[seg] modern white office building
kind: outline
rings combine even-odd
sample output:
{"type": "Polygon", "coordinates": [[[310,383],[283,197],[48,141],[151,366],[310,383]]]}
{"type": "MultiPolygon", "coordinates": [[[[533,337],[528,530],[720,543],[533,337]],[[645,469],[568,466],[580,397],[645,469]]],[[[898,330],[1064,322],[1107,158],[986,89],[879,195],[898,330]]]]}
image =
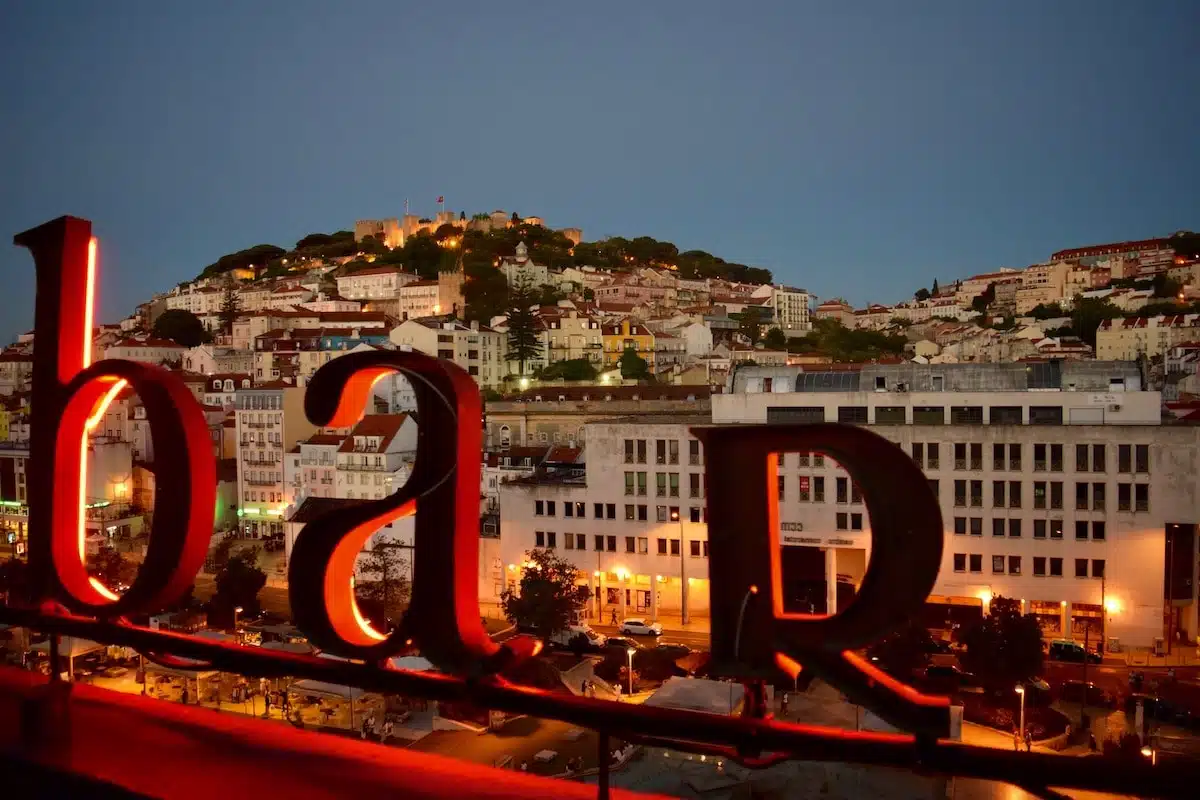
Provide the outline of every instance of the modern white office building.
{"type": "MultiPolygon", "coordinates": [[[[1036,614],[1048,637],[1105,638],[1118,646],[1154,646],[1159,639],[1196,638],[1198,485],[1197,460],[1200,430],[1192,426],[1162,424],[1159,393],[1144,391],[1136,365],[1118,362],[1045,362],[992,365],[869,365],[815,372],[792,368],[749,367],[738,370],[730,393],[712,396],[712,419],[656,421],[648,416],[588,425],[585,469],[573,476],[537,476],[500,487],[504,569],[516,578],[525,550],[550,546],[573,560],[600,592],[593,606],[602,614],[677,612],[685,584],[690,612],[701,613],[708,607],[703,452],[687,430],[694,423],[838,422],[865,425],[903,449],[925,472],[941,504],[945,541],[942,569],[927,608],[931,626],[985,612],[992,596],[1021,599],[1027,613],[1036,614]]],[[[777,455],[785,603],[800,611],[844,607],[863,578],[870,559],[870,520],[855,484],[833,460],[815,452],[777,455]]]]}

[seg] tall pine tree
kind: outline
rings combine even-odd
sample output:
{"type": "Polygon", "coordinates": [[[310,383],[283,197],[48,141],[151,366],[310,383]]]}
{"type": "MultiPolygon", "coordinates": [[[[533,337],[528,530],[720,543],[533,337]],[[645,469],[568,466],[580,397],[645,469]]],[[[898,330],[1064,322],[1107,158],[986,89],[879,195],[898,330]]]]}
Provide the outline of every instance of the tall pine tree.
{"type": "Polygon", "coordinates": [[[536,359],[542,354],[542,346],[539,335],[538,319],[532,308],[536,302],[536,293],[526,280],[520,276],[510,289],[509,295],[507,347],[506,360],[518,362],[519,369],[518,374],[524,376],[526,363],[536,359]]]}
{"type": "Polygon", "coordinates": [[[232,326],[241,310],[241,304],[239,295],[235,287],[232,284],[226,287],[219,313],[223,333],[230,336],[232,332],[232,326]]]}

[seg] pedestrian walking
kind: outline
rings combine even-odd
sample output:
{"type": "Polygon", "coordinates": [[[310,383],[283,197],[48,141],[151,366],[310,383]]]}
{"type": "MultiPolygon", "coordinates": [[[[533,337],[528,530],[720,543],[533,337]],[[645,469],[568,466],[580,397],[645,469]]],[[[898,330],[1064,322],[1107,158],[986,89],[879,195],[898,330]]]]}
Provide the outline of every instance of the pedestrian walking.
{"type": "Polygon", "coordinates": [[[1015,752],[1019,752],[1021,739],[1019,733],[1015,726],[1012,731],[1012,739],[1015,752]]]}
{"type": "Polygon", "coordinates": [[[789,701],[789,696],[787,692],[782,693],[781,710],[781,715],[786,715],[788,711],[789,701]]]}
{"type": "Polygon", "coordinates": [[[181,691],[180,697],[180,701],[183,705],[188,703],[188,691],[185,683],[181,691]]]}
{"type": "Polygon", "coordinates": [[[387,719],[384,724],[382,741],[385,742],[392,737],[394,728],[392,719],[387,719]]]}
{"type": "Polygon", "coordinates": [[[270,717],[271,702],[271,698],[270,693],[264,693],[264,717],[270,717]]]}
{"type": "Polygon", "coordinates": [[[616,626],[618,622],[617,612],[615,608],[611,610],[611,625],[616,626]]]}
{"type": "Polygon", "coordinates": [[[1025,748],[1026,752],[1031,752],[1032,740],[1031,733],[1027,730],[1025,733],[1024,740],[1025,748]]]}
{"type": "Polygon", "coordinates": [[[369,718],[364,718],[361,724],[360,733],[361,739],[365,740],[367,737],[369,722],[369,718]]]}

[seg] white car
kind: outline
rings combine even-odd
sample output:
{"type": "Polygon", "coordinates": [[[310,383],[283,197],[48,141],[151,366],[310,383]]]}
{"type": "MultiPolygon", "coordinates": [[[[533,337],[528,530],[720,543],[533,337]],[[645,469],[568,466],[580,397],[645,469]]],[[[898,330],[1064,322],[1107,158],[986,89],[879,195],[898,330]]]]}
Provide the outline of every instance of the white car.
{"type": "Polygon", "coordinates": [[[627,635],[638,635],[659,636],[664,632],[661,624],[656,622],[652,623],[643,620],[645,619],[627,619],[620,625],[620,633],[627,635]]]}

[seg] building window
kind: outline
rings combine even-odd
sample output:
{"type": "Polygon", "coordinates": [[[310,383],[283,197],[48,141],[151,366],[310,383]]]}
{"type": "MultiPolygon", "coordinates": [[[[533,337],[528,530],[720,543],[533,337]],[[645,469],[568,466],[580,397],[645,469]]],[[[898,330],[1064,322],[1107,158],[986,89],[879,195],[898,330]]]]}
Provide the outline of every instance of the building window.
{"type": "Polygon", "coordinates": [[[927,479],[927,483],[936,500],[940,502],[939,481],[938,479],[927,479]]]}
{"type": "Polygon", "coordinates": [[[844,504],[848,502],[848,479],[843,477],[836,477],[836,502],[840,504],[844,504]]]}
{"type": "Polygon", "coordinates": [[[602,535],[594,535],[594,550],[597,552],[603,552],[605,548],[604,549],[605,537],[602,535]]]}
{"type": "Polygon", "coordinates": [[[1136,512],[1145,512],[1149,511],[1149,484],[1134,484],[1134,497],[1135,501],[1134,506],[1136,512]]]}
{"type": "Polygon", "coordinates": [[[701,542],[698,540],[692,540],[688,542],[690,554],[691,557],[701,557],[701,542]]]}
{"type": "Polygon", "coordinates": [[[666,496],[667,484],[667,477],[666,473],[661,473],[656,473],[656,497],[662,497],[666,496]]]}
{"type": "Polygon", "coordinates": [[[1063,422],[1063,410],[1061,406],[1030,406],[1029,411],[1029,424],[1034,425],[1061,425],[1063,422]]]}
{"type": "Polygon", "coordinates": [[[858,531],[863,531],[863,517],[861,513],[851,513],[850,518],[851,530],[858,531]]]}
{"type": "Polygon", "coordinates": [[[1022,425],[1022,407],[994,406],[989,408],[989,424],[994,425],[1022,425]]]}
{"type": "Polygon", "coordinates": [[[680,556],[680,539],[669,539],[670,547],[670,555],[675,556],[680,556]]]}
{"type": "Polygon", "coordinates": [[[777,497],[779,501],[785,500],[785,476],[781,475],[777,475],[777,497]]]}
{"type": "Polygon", "coordinates": [[[822,476],[817,476],[813,478],[813,498],[814,502],[824,502],[825,496],[825,478],[822,476]]]}
{"type": "Polygon", "coordinates": [[[1076,472],[1088,472],[1090,460],[1089,457],[1089,447],[1085,444],[1077,444],[1075,448],[1076,454],[1076,472]]]}
{"type": "Polygon", "coordinates": [[[945,411],[944,407],[913,406],[913,425],[941,425],[945,424],[945,411]]]}
{"type": "Polygon", "coordinates": [[[1075,578],[1084,578],[1088,577],[1088,559],[1084,558],[1074,558],[1075,566],[1075,578]]]}
{"type": "Polygon", "coordinates": [[[1104,510],[1106,502],[1106,484],[1102,483],[1092,483],[1092,510],[1104,510]]]}
{"type": "Polygon", "coordinates": [[[970,535],[975,536],[982,536],[983,526],[983,521],[982,517],[971,517],[969,520],[969,527],[970,535]]]}
{"type": "Polygon", "coordinates": [[[1106,539],[1106,523],[1103,521],[1092,521],[1092,536],[1093,540],[1102,541],[1106,539]]]}
{"type": "Polygon", "coordinates": [[[1010,481],[1008,486],[1009,504],[1009,508],[1020,508],[1022,504],[1022,483],[1019,481],[1010,481]]]}
{"type": "Polygon", "coordinates": [[[1022,444],[1009,444],[1009,469],[1015,471],[1020,471],[1022,468],[1022,444]]]}
{"type": "Polygon", "coordinates": [[[973,480],[970,482],[971,498],[971,507],[983,507],[983,480],[973,480]]]}
{"type": "Polygon", "coordinates": [[[679,441],[673,439],[668,441],[668,464],[675,465],[679,463],[679,441]]]}
{"type": "Polygon", "coordinates": [[[607,519],[614,520],[616,519],[616,503],[607,503],[606,506],[606,515],[607,519]]]}
{"type": "Polygon", "coordinates": [[[643,439],[636,440],[636,449],[637,463],[643,464],[647,463],[647,441],[643,439]]]}
{"type": "Polygon", "coordinates": [[[1127,474],[1132,472],[1132,449],[1131,445],[1123,445],[1118,445],[1118,472],[1127,474]]]}
{"type": "Polygon", "coordinates": [[[1006,482],[1001,480],[993,481],[993,508],[1003,508],[1006,504],[1006,482]]]}
{"type": "Polygon", "coordinates": [[[658,439],[656,442],[656,464],[662,465],[666,464],[666,440],[658,439]]]}
{"type": "Polygon", "coordinates": [[[911,444],[912,459],[919,468],[924,468],[924,447],[923,443],[915,442],[911,444]]]}
{"type": "Polygon", "coordinates": [[[866,406],[843,406],[838,408],[838,422],[845,424],[867,424],[868,420],[868,411],[866,406]]]}
{"type": "Polygon", "coordinates": [[[637,492],[638,496],[647,496],[648,473],[646,472],[637,472],[637,492]]]}
{"type": "Polygon", "coordinates": [[[965,535],[967,531],[967,519],[964,517],[954,517],[953,530],[955,535],[965,535]]]}
{"type": "Polygon", "coordinates": [[[996,574],[1003,574],[1005,570],[1005,557],[1001,555],[992,556],[992,572],[996,574]]]}
{"type": "Polygon", "coordinates": [[[661,523],[668,521],[667,508],[665,505],[658,505],[656,508],[656,520],[661,523]]]}
{"type": "Polygon", "coordinates": [[[535,546],[539,548],[545,548],[545,533],[542,531],[535,531],[535,546]]]}
{"type": "Polygon", "coordinates": [[[657,538],[657,555],[667,555],[667,540],[664,538],[657,538]]]}
{"type": "Polygon", "coordinates": [[[556,515],[556,501],[546,501],[546,515],[552,517],[556,515]]]}
{"type": "Polygon", "coordinates": [[[636,552],[636,537],[630,536],[624,537],[625,541],[625,551],[632,554],[636,552]]]}
{"type": "Polygon", "coordinates": [[[1105,578],[1105,559],[1092,559],[1092,578],[1105,578]]]}
{"type": "Polygon", "coordinates": [[[1049,560],[1049,573],[1051,577],[1062,577],[1063,573],[1063,559],[1059,557],[1051,557],[1049,560]]]}
{"type": "Polygon", "coordinates": [[[689,473],[689,497],[694,498],[699,498],[701,495],[701,475],[698,473],[689,473]]]}
{"type": "Polygon", "coordinates": [[[689,453],[689,465],[701,465],[700,443],[699,440],[691,439],[688,441],[689,453]]]}
{"type": "Polygon", "coordinates": [[[1008,572],[1012,575],[1021,575],[1021,556],[1008,556],[1008,572]]]}
{"type": "Polygon", "coordinates": [[[896,407],[876,407],[875,412],[875,423],[880,425],[885,424],[905,425],[907,421],[906,416],[906,408],[901,405],[896,407]]]}
{"type": "Polygon", "coordinates": [[[955,572],[966,572],[966,560],[967,562],[966,554],[957,553],[953,555],[953,568],[955,572]]]}
{"type": "Polygon", "coordinates": [[[574,504],[570,502],[564,502],[564,517],[569,518],[574,518],[574,504]]]}
{"type": "Polygon", "coordinates": [[[993,532],[993,537],[1004,537],[1006,534],[1006,520],[1003,518],[995,518],[992,520],[993,532]]]}
{"type": "Polygon", "coordinates": [[[1035,481],[1033,484],[1033,505],[1034,509],[1045,509],[1047,504],[1046,489],[1046,482],[1042,481],[1035,481]]]}
{"type": "Polygon", "coordinates": [[[954,470],[965,470],[967,467],[967,445],[964,443],[954,443],[954,470]]]}
{"type": "Polygon", "coordinates": [[[680,497],[680,476],[678,472],[673,472],[668,474],[669,484],[669,497],[680,497]]]}
{"type": "Polygon", "coordinates": [[[835,526],[837,530],[848,530],[848,514],[844,512],[838,512],[835,516],[835,526]]]}
{"type": "Polygon", "coordinates": [[[1034,471],[1045,471],[1047,468],[1047,445],[1043,444],[1034,444],[1034,458],[1033,467],[1034,471]]]}
{"type": "Polygon", "coordinates": [[[610,535],[606,537],[607,549],[608,552],[616,552],[617,546],[617,537],[614,535],[610,535]]]}
{"type": "Polygon", "coordinates": [[[1130,511],[1132,507],[1132,493],[1131,484],[1127,483],[1118,483],[1118,511],[1130,511]]]}
{"type": "Polygon", "coordinates": [[[973,573],[982,573],[982,554],[971,554],[969,557],[969,571],[973,573]]]}
{"type": "Polygon", "coordinates": [[[593,503],[593,517],[596,519],[603,519],[604,517],[603,511],[604,505],[601,503],[593,503]]]}
{"type": "Polygon", "coordinates": [[[939,457],[939,444],[935,442],[926,444],[926,464],[928,469],[938,469],[940,464],[939,457]]]}
{"type": "Polygon", "coordinates": [[[1075,487],[1076,498],[1075,505],[1076,510],[1087,510],[1089,497],[1089,484],[1082,482],[1076,482],[1075,487]]]}
{"type": "Polygon", "coordinates": [[[1006,449],[1005,445],[1000,443],[993,444],[993,453],[992,457],[993,463],[992,471],[1004,471],[1006,464],[1006,459],[1005,455],[1006,449]]]}
{"type": "Polygon", "coordinates": [[[1041,557],[1035,556],[1033,559],[1033,565],[1032,570],[1034,576],[1046,576],[1046,557],[1041,557]]]}
{"type": "Polygon", "coordinates": [[[1008,534],[1010,538],[1020,538],[1022,535],[1022,520],[1018,518],[1013,518],[1008,520],[1008,534]]]}
{"type": "MultiPolygon", "coordinates": [[[[581,551],[586,551],[586,536],[583,534],[574,534],[576,545],[575,549],[581,551]]],[[[570,537],[570,534],[567,535],[570,537]]]]}
{"type": "Polygon", "coordinates": [[[1050,482],[1050,509],[1062,509],[1063,505],[1063,483],[1060,481],[1050,482]]]}
{"type": "Polygon", "coordinates": [[[625,519],[631,521],[635,519],[635,506],[632,504],[625,504],[625,519]]]}
{"type": "Polygon", "coordinates": [[[954,480],[954,505],[957,507],[965,507],[967,504],[967,482],[964,480],[954,480]]]}
{"type": "Polygon", "coordinates": [[[798,476],[798,500],[801,502],[810,502],[811,498],[811,478],[808,476],[798,476]]]}
{"type": "Polygon", "coordinates": [[[1047,524],[1045,519],[1035,519],[1033,522],[1033,538],[1038,539],[1046,539],[1047,524]]]}
{"type": "Polygon", "coordinates": [[[643,555],[648,553],[648,537],[638,537],[637,540],[638,553],[643,555]]]}
{"type": "Polygon", "coordinates": [[[984,417],[983,411],[983,407],[975,406],[951,406],[951,424],[956,425],[982,425],[984,417]]]}
{"type": "Polygon", "coordinates": [[[1092,472],[1107,472],[1106,457],[1106,449],[1104,444],[1096,444],[1092,446],[1092,472]]]}
{"type": "Polygon", "coordinates": [[[1149,445],[1135,445],[1135,472],[1141,474],[1149,474],[1149,445]]]}
{"type": "Polygon", "coordinates": [[[535,500],[535,516],[544,516],[545,512],[545,508],[544,501],[540,500],[535,500]]]}
{"type": "Polygon", "coordinates": [[[1049,519],[1050,533],[1050,539],[1063,539],[1063,520],[1059,519],[1049,519]]]}
{"type": "Polygon", "coordinates": [[[624,439],[624,463],[631,464],[635,463],[635,453],[634,440],[630,439],[624,439]]]}
{"type": "Polygon", "coordinates": [[[552,531],[546,532],[546,547],[549,549],[556,549],[556,533],[552,531]]]}
{"type": "Polygon", "coordinates": [[[701,508],[696,506],[689,507],[689,521],[693,523],[701,523],[701,508]]]}
{"type": "Polygon", "coordinates": [[[1075,540],[1086,540],[1088,537],[1088,522],[1083,520],[1075,520],[1075,540]]]}

